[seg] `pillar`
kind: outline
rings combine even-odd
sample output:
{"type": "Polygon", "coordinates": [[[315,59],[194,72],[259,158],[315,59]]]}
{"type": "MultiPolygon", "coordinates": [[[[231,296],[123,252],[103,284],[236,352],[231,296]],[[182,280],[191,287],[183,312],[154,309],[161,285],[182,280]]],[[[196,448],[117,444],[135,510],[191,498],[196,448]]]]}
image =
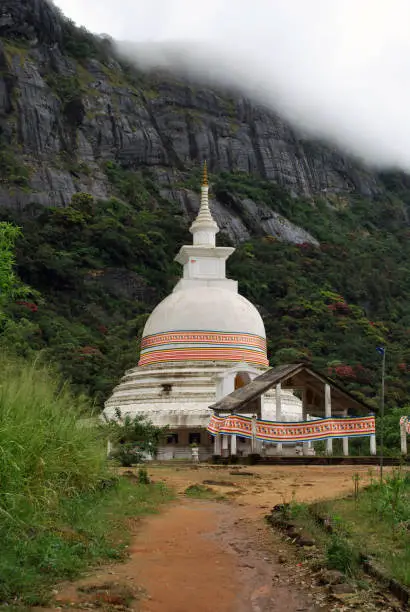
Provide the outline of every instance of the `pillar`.
{"type": "Polygon", "coordinates": [[[252,416],[252,431],[251,448],[251,452],[253,453],[257,453],[258,451],[258,446],[256,436],[256,424],[257,418],[254,414],[254,416],[252,416]]]}
{"type": "Polygon", "coordinates": [[[407,455],[407,426],[408,420],[404,418],[403,419],[400,423],[400,428],[401,448],[401,452],[403,455],[407,455]]]}
{"type": "Polygon", "coordinates": [[[219,456],[221,455],[221,433],[220,435],[219,433],[214,436],[214,455],[219,456]]]}
{"type": "Polygon", "coordinates": [[[349,438],[347,437],[345,437],[341,440],[343,440],[343,455],[345,456],[349,456],[349,438]]]}
{"type": "MultiPolygon", "coordinates": [[[[307,389],[303,388],[302,393],[302,417],[303,421],[309,421],[310,419],[308,414],[307,413],[307,409],[306,390],[307,389]]],[[[310,442],[303,442],[302,445],[303,456],[308,456],[310,453],[310,442]]]]}
{"type": "MultiPolygon", "coordinates": [[[[308,446],[309,454],[314,454],[313,449],[314,449],[314,445],[313,441],[309,441],[307,444],[308,446]]],[[[307,416],[307,421],[311,421],[312,419],[310,415],[308,413],[307,416]]]]}
{"type": "Polygon", "coordinates": [[[229,455],[229,439],[228,435],[224,435],[226,434],[222,435],[222,456],[224,456],[225,457],[229,455]]]}
{"type": "Polygon", "coordinates": [[[376,438],[376,434],[375,436],[374,434],[370,436],[370,454],[372,455],[376,455],[377,453],[376,438]]]}
{"type": "MultiPolygon", "coordinates": [[[[275,390],[276,396],[276,421],[282,421],[282,413],[281,392],[281,383],[277,383],[275,390]]],[[[283,444],[281,443],[277,443],[276,446],[277,454],[282,456],[283,452],[283,444]]]]}
{"type": "Polygon", "coordinates": [[[230,449],[231,455],[236,455],[237,453],[237,437],[236,435],[232,435],[231,438],[231,447],[230,449]]]}
{"type": "MultiPolygon", "coordinates": [[[[330,385],[326,383],[325,386],[325,418],[331,418],[332,414],[331,405],[331,389],[330,385]]],[[[333,441],[331,438],[326,440],[326,455],[333,455],[333,441]]]]}
{"type": "MultiPolygon", "coordinates": [[[[377,446],[376,435],[374,434],[370,436],[370,455],[375,456],[377,453],[377,446]]],[[[376,415],[373,413],[371,413],[368,415],[373,417],[376,415]]]]}
{"type": "MultiPolygon", "coordinates": [[[[308,442],[303,442],[303,455],[305,456],[309,456],[314,453],[312,453],[313,446],[313,442],[311,441],[306,441],[308,442]]],[[[310,415],[306,415],[306,421],[310,421],[311,420],[310,415]]]]}

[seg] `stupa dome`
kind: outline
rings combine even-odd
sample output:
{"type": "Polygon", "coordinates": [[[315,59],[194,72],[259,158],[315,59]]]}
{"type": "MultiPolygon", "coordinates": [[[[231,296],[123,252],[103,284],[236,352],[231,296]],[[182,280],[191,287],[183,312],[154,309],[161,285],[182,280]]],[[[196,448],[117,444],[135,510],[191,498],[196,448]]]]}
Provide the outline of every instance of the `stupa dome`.
{"type": "Polygon", "coordinates": [[[245,298],[234,291],[221,287],[201,286],[193,288],[176,291],[163,300],[154,310],[145,325],[141,347],[141,357],[139,365],[145,365],[169,361],[181,361],[202,360],[244,362],[267,366],[265,329],[262,319],[257,309],[245,298]]]}

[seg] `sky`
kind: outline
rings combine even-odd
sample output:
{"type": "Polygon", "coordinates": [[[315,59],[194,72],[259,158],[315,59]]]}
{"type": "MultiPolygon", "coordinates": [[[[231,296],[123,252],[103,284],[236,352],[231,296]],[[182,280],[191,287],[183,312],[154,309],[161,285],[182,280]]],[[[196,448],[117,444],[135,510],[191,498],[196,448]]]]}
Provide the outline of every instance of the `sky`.
{"type": "Polygon", "coordinates": [[[149,67],[160,65],[178,70],[206,81],[237,89],[247,96],[281,114],[292,123],[309,134],[323,138],[357,156],[367,163],[388,168],[398,168],[410,172],[410,0],[209,0],[198,3],[185,0],[54,0],[66,15],[95,33],[108,34],[119,42],[119,50],[140,65],[149,67]]]}

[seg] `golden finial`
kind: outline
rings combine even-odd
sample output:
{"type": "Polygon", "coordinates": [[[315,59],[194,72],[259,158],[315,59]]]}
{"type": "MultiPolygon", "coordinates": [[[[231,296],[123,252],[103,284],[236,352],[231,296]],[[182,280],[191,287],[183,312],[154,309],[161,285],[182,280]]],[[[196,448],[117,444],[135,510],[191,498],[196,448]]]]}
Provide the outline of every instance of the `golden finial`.
{"type": "Polygon", "coordinates": [[[203,167],[203,176],[202,185],[203,187],[207,187],[208,185],[208,178],[207,167],[207,163],[205,159],[203,167]]]}

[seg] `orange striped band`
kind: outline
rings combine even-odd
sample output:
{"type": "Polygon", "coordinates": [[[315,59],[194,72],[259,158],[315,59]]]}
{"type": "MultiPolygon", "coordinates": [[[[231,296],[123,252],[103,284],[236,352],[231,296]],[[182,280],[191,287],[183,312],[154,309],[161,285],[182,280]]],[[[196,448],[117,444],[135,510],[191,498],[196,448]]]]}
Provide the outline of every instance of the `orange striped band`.
{"type": "Polygon", "coordinates": [[[141,343],[141,353],[139,366],[175,361],[223,361],[238,362],[243,361],[259,365],[268,365],[266,353],[266,339],[256,335],[239,333],[223,333],[211,331],[175,331],[157,334],[144,337],[141,343]]]}

